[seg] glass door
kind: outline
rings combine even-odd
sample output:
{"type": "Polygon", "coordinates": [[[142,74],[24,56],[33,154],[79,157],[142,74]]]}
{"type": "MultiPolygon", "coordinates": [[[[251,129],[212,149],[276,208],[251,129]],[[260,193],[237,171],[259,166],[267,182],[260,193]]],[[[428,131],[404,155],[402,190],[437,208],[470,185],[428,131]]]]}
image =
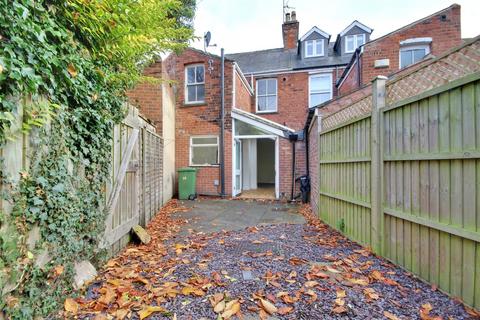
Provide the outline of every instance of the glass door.
{"type": "Polygon", "coordinates": [[[235,196],[241,193],[242,191],[242,143],[240,139],[234,139],[235,160],[234,175],[235,179],[234,184],[234,190],[235,196]]]}

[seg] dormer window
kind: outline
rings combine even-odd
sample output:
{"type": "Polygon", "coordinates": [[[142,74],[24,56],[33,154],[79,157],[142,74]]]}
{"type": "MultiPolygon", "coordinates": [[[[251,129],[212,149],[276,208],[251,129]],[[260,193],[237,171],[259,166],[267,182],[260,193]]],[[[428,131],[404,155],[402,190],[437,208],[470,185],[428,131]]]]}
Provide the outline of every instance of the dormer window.
{"type": "Polygon", "coordinates": [[[345,52],[348,53],[352,53],[360,46],[364,44],[365,44],[365,34],[358,34],[354,35],[349,35],[345,37],[345,52]]]}
{"type": "Polygon", "coordinates": [[[323,56],[324,54],[324,40],[322,39],[316,39],[314,40],[309,40],[305,41],[305,57],[314,57],[323,56]]]}

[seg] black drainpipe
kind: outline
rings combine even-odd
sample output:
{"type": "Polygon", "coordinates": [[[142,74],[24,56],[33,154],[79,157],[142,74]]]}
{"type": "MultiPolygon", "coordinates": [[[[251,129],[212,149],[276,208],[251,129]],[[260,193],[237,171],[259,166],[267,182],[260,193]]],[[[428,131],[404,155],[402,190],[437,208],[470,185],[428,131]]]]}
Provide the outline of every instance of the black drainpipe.
{"type": "Polygon", "coordinates": [[[224,132],[225,128],[224,124],[225,120],[224,114],[225,108],[225,82],[224,75],[225,63],[224,50],[225,49],[221,48],[221,97],[220,120],[221,124],[220,137],[220,169],[221,191],[221,197],[225,197],[225,175],[224,154],[224,132]]]}
{"type": "Polygon", "coordinates": [[[306,175],[309,176],[309,140],[308,135],[309,137],[308,129],[304,129],[304,139],[305,143],[306,159],[306,175]]]}
{"type": "Polygon", "coordinates": [[[294,201],[295,178],[296,160],[295,162],[296,154],[296,142],[298,139],[298,134],[296,133],[290,133],[289,136],[289,140],[292,144],[292,149],[293,147],[292,154],[292,177],[291,196],[291,201],[294,201]]]}

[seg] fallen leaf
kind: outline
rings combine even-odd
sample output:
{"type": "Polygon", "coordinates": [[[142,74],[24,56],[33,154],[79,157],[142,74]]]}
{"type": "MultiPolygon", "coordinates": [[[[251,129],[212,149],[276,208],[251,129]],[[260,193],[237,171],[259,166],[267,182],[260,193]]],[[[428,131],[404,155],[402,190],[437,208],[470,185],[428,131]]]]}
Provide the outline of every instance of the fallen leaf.
{"type": "Polygon", "coordinates": [[[221,301],[214,306],[214,311],[215,313],[219,313],[224,311],[226,305],[225,300],[223,300],[221,301]]]}
{"type": "Polygon", "coordinates": [[[74,78],[77,76],[78,72],[76,71],[75,66],[71,63],[70,63],[67,68],[68,73],[74,78]]]}
{"type": "Polygon", "coordinates": [[[343,306],[338,306],[334,308],[333,307],[332,311],[337,314],[347,313],[345,312],[349,311],[343,306]]]}
{"type": "Polygon", "coordinates": [[[385,312],[383,313],[386,318],[390,320],[400,320],[397,316],[387,311],[383,311],[385,312]]]}
{"type": "Polygon", "coordinates": [[[64,271],[64,266],[62,265],[58,265],[52,270],[54,270],[54,274],[56,278],[57,277],[61,275],[64,271]]]}
{"type": "Polygon", "coordinates": [[[368,280],[364,279],[359,279],[351,278],[347,280],[353,284],[361,285],[363,286],[367,286],[369,284],[368,280]]]}
{"type": "Polygon", "coordinates": [[[327,266],[326,268],[328,272],[335,273],[340,273],[342,272],[334,268],[327,266]]]}
{"type": "Polygon", "coordinates": [[[267,313],[271,315],[278,312],[278,308],[270,302],[266,300],[262,299],[260,299],[260,302],[262,307],[267,313]]]}
{"type": "Polygon", "coordinates": [[[152,314],[158,312],[166,312],[166,309],[162,308],[164,307],[156,306],[146,306],[148,307],[144,307],[139,313],[140,320],[142,320],[146,318],[152,314]]]}
{"type": "Polygon", "coordinates": [[[129,311],[130,310],[122,309],[118,309],[115,313],[115,319],[119,319],[121,320],[123,319],[128,315],[129,311]]]}
{"type": "Polygon", "coordinates": [[[239,312],[240,310],[240,304],[238,300],[232,300],[225,306],[225,310],[222,314],[221,317],[224,319],[228,319],[239,312]]]}
{"type": "Polygon", "coordinates": [[[316,286],[320,284],[316,281],[308,281],[306,282],[305,282],[304,286],[307,288],[311,288],[316,286]]]}
{"type": "Polygon", "coordinates": [[[285,315],[290,313],[295,309],[291,306],[288,306],[284,307],[278,308],[278,314],[283,315],[285,315]]]}
{"type": "Polygon", "coordinates": [[[190,295],[192,294],[196,296],[204,296],[205,294],[206,293],[202,290],[198,288],[190,287],[184,287],[183,289],[182,287],[181,293],[184,295],[190,295]]]}
{"type": "Polygon", "coordinates": [[[116,293],[112,288],[108,287],[104,287],[99,290],[99,292],[102,294],[98,300],[99,302],[104,304],[108,306],[109,305],[116,300],[116,293]]]}
{"type": "Polygon", "coordinates": [[[337,298],[342,298],[346,297],[346,293],[345,290],[344,290],[337,288],[336,290],[336,294],[337,298]]]}
{"type": "Polygon", "coordinates": [[[67,298],[64,303],[64,307],[66,311],[71,313],[76,314],[78,311],[79,307],[78,303],[74,300],[70,298],[67,298]]]}

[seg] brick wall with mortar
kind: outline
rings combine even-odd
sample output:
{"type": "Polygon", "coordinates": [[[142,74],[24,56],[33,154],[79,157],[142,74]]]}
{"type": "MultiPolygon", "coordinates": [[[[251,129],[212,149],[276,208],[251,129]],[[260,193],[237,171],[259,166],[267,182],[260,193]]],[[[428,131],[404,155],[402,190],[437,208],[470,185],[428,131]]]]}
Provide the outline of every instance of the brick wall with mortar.
{"type": "MultiPolygon", "coordinates": [[[[221,103],[220,76],[221,62],[218,56],[209,55],[194,49],[186,49],[181,55],[172,54],[166,59],[164,64],[170,79],[175,80],[176,128],[176,169],[190,166],[190,137],[204,135],[220,136],[220,113],[221,103]],[[193,64],[203,64],[205,68],[205,102],[197,105],[188,105],[184,103],[185,67],[193,64]]],[[[225,189],[228,194],[231,189],[232,176],[231,169],[231,120],[229,116],[232,104],[232,73],[227,71],[233,69],[233,62],[226,60],[225,65],[225,163],[225,189]]],[[[207,195],[220,195],[220,168],[216,165],[204,167],[198,167],[197,178],[197,193],[207,195]]]]}
{"type": "MultiPolygon", "coordinates": [[[[309,71],[303,72],[277,74],[276,76],[258,77],[254,78],[254,84],[257,79],[266,78],[277,78],[277,111],[270,113],[258,113],[258,115],[270,120],[286,126],[295,130],[299,130],[303,129],[308,111],[309,101],[309,71]]],[[[337,95],[335,84],[337,80],[337,72],[335,69],[331,72],[332,76],[332,82],[333,98],[337,95]]],[[[250,112],[256,113],[255,96],[253,96],[250,112]]],[[[338,75],[342,74],[344,68],[338,68],[338,75]]]]}
{"type": "MultiPolygon", "coordinates": [[[[137,107],[142,115],[149,119],[155,126],[158,134],[162,135],[162,125],[163,121],[162,106],[162,83],[143,82],[138,84],[134,89],[128,91],[127,94],[130,103],[137,107]]],[[[162,65],[161,61],[157,61],[144,70],[144,75],[158,79],[162,79],[162,65]]]]}
{"type": "Polygon", "coordinates": [[[339,96],[347,94],[359,88],[359,78],[358,61],[351,66],[351,68],[346,77],[342,82],[341,86],[337,88],[337,91],[339,96]]]}
{"type": "Polygon", "coordinates": [[[292,49],[297,47],[297,42],[299,38],[299,22],[295,20],[296,21],[292,21],[284,22],[282,25],[282,34],[284,46],[285,49],[292,49]]]}
{"type": "Polygon", "coordinates": [[[235,86],[234,84],[235,92],[235,107],[242,110],[249,112],[251,112],[251,108],[253,101],[253,96],[247,88],[242,79],[240,75],[236,70],[235,73],[235,86]]]}
{"type": "Polygon", "coordinates": [[[310,205],[314,214],[318,215],[319,212],[318,207],[319,192],[318,177],[319,172],[318,171],[319,167],[318,162],[318,142],[319,138],[318,129],[318,123],[316,119],[313,119],[313,124],[308,132],[308,138],[309,148],[308,152],[309,160],[309,171],[311,188],[310,195],[310,205]]]}
{"type": "MultiPolygon", "coordinates": [[[[399,70],[399,59],[400,41],[416,38],[432,37],[432,42],[430,47],[432,55],[437,56],[454,47],[462,44],[461,33],[461,17],[459,5],[453,5],[448,8],[426,18],[420,20],[382,37],[372,41],[364,46],[363,53],[360,58],[361,70],[361,85],[367,84],[378,75],[389,75],[399,70]],[[379,59],[389,59],[389,67],[383,68],[374,68],[374,62],[379,59]]],[[[355,79],[347,79],[356,77],[351,71],[340,87],[341,95],[349,92],[348,88],[355,79]],[[347,87],[343,88],[345,81],[347,87]]],[[[355,88],[359,88],[358,81],[355,88]]]]}

